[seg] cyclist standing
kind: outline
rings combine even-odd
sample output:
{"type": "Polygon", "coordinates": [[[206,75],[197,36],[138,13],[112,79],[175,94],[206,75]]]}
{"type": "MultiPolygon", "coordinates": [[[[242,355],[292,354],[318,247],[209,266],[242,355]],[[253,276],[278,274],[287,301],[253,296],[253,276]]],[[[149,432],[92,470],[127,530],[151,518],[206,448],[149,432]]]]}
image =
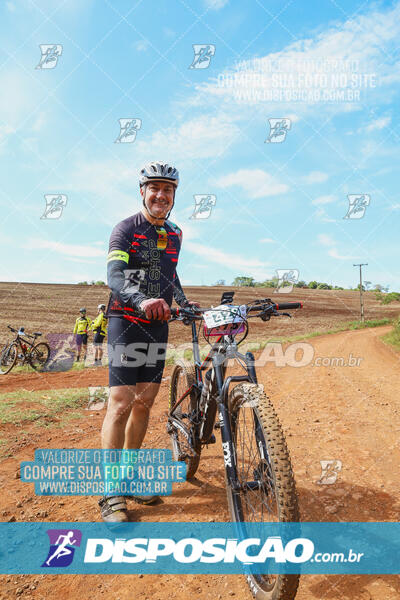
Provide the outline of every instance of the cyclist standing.
{"type": "MultiPolygon", "coordinates": [[[[117,224],[111,233],[108,260],[108,282],[111,292],[106,314],[109,319],[108,338],[109,376],[110,395],[107,410],[102,429],[102,449],[137,449],[141,447],[147,429],[150,411],[159,390],[165,363],[165,357],[168,335],[168,320],[171,316],[170,309],[173,297],[180,306],[199,305],[188,301],[182,289],[176,270],[183,232],[167,218],[173,206],[179,177],[177,169],[163,162],[152,162],[141,168],[139,184],[143,205],[142,210],[117,224]]],[[[126,498],[122,496],[107,496],[99,500],[103,521],[116,522],[128,521],[126,498]]],[[[140,503],[149,504],[159,498],[135,495],[134,500],[140,503]]]]}
{"type": "Polygon", "coordinates": [[[102,362],[103,350],[102,344],[107,333],[107,320],[104,314],[106,308],[105,304],[98,304],[98,314],[92,323],[92,329],[95,333],[94,338],[95,355],[94,364],[96,366],[101,366],[102,362]]]}
{"type": "Polygon", "coordinates": [[[80,359],[82,345],[84,354],[83,358],[84,362],[86,360],[87,350],[88,333],[91,325],[91,319],[86,316],[86,309],[81,307],[80,311],[80,316],[76,320],[73,332],[76,336],[77,354],[76,362],[78,362],[80,359]]]}

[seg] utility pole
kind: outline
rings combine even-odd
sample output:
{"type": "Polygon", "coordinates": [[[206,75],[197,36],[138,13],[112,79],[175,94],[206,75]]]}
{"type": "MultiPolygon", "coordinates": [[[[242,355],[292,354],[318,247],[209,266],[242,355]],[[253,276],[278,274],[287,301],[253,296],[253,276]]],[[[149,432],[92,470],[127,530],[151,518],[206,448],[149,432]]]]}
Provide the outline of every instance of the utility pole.
{"type": "Polygon", "coordinates": [[[360,271],[360,316],[361,322],[364,322],[364,312],[363,295],[362,274],[362,266],[366,266],[369,264],[367,263],[362,263],[360,264],[353,264],[353,266],[358,266],[360,271]]]}

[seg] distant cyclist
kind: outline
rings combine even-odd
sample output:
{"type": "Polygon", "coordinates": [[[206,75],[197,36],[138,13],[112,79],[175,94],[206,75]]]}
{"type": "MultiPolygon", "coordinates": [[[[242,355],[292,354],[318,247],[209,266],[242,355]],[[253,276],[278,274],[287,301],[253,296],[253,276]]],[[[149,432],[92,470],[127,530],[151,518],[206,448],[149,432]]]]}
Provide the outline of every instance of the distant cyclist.
{"type": "Polygon", "coordinates": [[[77,354],[76,361],[80,360],[81,351],[83,345],[83,360],[85,361],[87,353],[87,348],[88,334],[91,324],[91,319],[86,316],[86,309],[81,307],[80,311],[80,316],[76,320],[73,332],[76,336],[77,354]]]}
{"type": "MultiPolygon", "coordinates": [[[[168,337],[168,322],[173,297],[180,306],[199,305],[188,301],[182,289],[176,270],[182,239],[182,233],[178,226],[167,219],[173,206],[179,179],[178,169],[163,162],[152,162],[141,168],[139,183],[143,206],[141,211],[125,219],[115,226],[110,237],[108,261],[108,282],[111,292],[106,314],[109,319],[108,336],[109,379],[110,395],[107,410],[102,429],[102,449],[136,449],[141,447],[147,429],[150,411],[159,390],[165,363],[165,356],[168,337]]],[[[126,498],[122,496],[107,496],[99,500],[103,521],[115,522],[128,521],[126,498]]],[[[151,504],[158,496],[136,496],[132,498],[139,503],[151,504]]]]}
{"type": "Polygon", "coordinates": [[[103,342],[107,333],[107,319],[104,314],[106,308],[106,304],[98,304],[98,314],[92,323],[92,327],[91,327],[94,332],[94,341],[95,353],[94,366],[101,366],[102,362],[103,350],[103,342]]]}

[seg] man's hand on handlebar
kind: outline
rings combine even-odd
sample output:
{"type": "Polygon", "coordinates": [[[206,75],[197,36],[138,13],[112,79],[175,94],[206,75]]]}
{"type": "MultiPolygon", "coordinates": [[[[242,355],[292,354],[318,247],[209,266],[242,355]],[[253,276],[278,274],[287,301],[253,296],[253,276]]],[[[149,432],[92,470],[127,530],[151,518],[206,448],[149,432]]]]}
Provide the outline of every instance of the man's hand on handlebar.
{"type": "Polygon", "coordinates": [[[140,305],[141,310],[143,311],[148,319],[151,319],[165,321],[169,320],[171,316],[170,308],[165,300],[161,298],[156,299],[152,299],[144,300],[140,305]]]}

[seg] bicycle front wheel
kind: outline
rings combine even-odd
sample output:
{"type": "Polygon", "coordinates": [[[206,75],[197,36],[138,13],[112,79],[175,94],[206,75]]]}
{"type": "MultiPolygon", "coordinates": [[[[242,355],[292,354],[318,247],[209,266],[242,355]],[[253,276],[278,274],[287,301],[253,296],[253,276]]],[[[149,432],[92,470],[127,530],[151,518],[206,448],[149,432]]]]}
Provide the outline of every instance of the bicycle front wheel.
{"type": "Polygon", "coordinates": [[[18,353],[18,348],[16,344],[12,344],[9,346],[5,346],[2,350],[0,356],[0,375],[8,373],[14,366],[17,361],[18,353]]]}
{"type": "MultiPolygon", "coordinates": [[[[228,503],[233,521],[254,523],[275,522],[298,522],[300,518],[294,478],[289,454],[284,435],[274,408],[260,386],[253,384],[242,384],[235,387],[229,395],[229,409],[234,449],[237,465],[237,473],[240,489],[234,494],[227,484],[228,503]]],[[[296,596],[300,575],[269,574],[246,574],[248,584],[256,600],[293,600],[296,596]]]]}
{"type": "Polygon", "coordinates": [[[185,393],[196,381],[195,370],[192,364],[182,360],[177,363],[172,374],[171,379],[169,399],[169,410],[170,414],[168,423],[167,430],[171,437],[173,457],[175,461],[184,461],[187,466],[186,480],[192,478],[196,472],[199,464],[201,451],[201,444],[196,434],[197,404],[195,392],[191,391],[182,402],[178,404],[180,399],[185,393]]]}
{"type": "Polygon", "coordinates": [[[34,369],[39,371],[42,370],[47,363],[49,359],[50,355],[50,348],[48,344],[42,342],[36,345],[31,349],[29,357],[29,363],[34,369]]]}

